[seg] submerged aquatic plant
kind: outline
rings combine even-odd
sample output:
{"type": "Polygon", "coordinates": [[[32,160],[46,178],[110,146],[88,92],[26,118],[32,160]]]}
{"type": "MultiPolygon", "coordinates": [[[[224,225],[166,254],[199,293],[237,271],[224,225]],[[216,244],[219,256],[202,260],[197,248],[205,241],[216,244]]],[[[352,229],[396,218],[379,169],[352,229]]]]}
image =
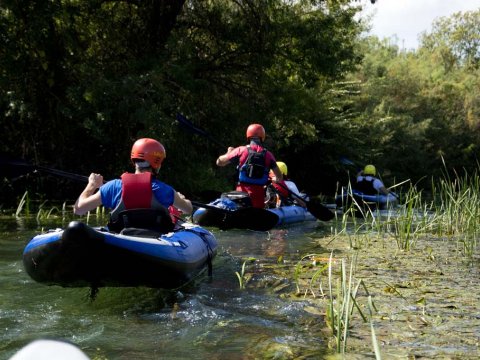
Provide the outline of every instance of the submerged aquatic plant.
{"type": "Polygon", "coordinates": [[[239,288],[243,290],[244,289],[246,288],[246,285],[250,279],[251,276],[245,272],[247,262],[253,262],[257,259],[253,258],[249,258],[245,260],[244,260],[242,264],[242,267],[240,272],[235,272],[239,282],[239,288]]]}
{"type": "Polygon", "coordinates": [[[39,222],[42,220],[50,219],[50,218],[54,216],[55,213],[59,213],[60,211],[57,207],[53,207],[48,210],[44,209],[44,204],[45,206],[46,202],[45,200],[39,207],[36,217],[37,222],[39,222]]]}

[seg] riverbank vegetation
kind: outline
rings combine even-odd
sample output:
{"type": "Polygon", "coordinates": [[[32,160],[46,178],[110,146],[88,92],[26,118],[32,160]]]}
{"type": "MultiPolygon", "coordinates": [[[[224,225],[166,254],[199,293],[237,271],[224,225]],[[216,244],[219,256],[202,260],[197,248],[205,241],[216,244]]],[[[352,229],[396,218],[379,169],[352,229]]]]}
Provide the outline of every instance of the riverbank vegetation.
{"type": "Polygon", "coordinates": [[[351,216],[339,217],[332,236],[316,240],[323,251],[304,255],[295,266],[293,274],[297,296],[310,299],[319,306],[318,313],[324,314],[330,333],[330,346],[339,353],[364,352],[368,344],[378,360],[383,355],[392,356],[457,356],[469,358],[477,356],[475,334],[468,330],[472,325],[462,325],[463,318],[468,323],[475,318],[473,305],[476,301],[471,289],[479,287],[473,280],[478,272],[478,242],[480,201],[478,201],[480,176],[476,170],[473,174],[459,174],[454,178],[447,177],[435,183],[433,195],[429,200],[423,199],[420,191],[413,187],[405,194],[404,204],[392,211],[371,211],[361,220],[351,216]],[[464,334],[453,341],[451,335],[453,331],[464,334]],[[454,346],[447,346],[450,341],[459,342],[454,346]],[[444,331],[436,332],[439,325],[444,331]]]}
{"type": "Polygon", "coordinates": [[[443,157],[450,173],[472,170],[476,165],[479,142],[479,44],[475,36],[480,12],[468,12],[437,20],[430,31],[424,34],[419,48],[415,50],[401,49],[393,39],[379,39],[365,36],[366,23],[358,18],[360,3],[356,1],[208,1],[145,1],[147,2],[63,1],[45,4],[34,1],[27,6],[5,1],[0,7],[0,125],[6,135],[0,146],[2,156],[2,198],[4,203],[17,204],[26,189],[64,200],[76,195],[83,185],[43,174],[25,177],[31,168],[12,166],[4,159],[21,158],[34,163],[86,175],[95,170],[110,179],[130,169],[128,155],[133,140],[145,136],[157,138],[167,147],[167,159],[160,177],[188,195],[207,189],[229,190],[234,169],[215,168],[214,159],[226,150],[208,139],[185,131],[175,121],[176,113],[182,113],[225,146],[244,143],[244,130],[250,122],[263,122],[268,132],[267,144],[280,159],[288,163],[293,178],[302,179],[300,186],[311,194],[333,195],[339,182],[346,184],[349,171],[337,159],[346,155],[358,164],[375,163],[387,183],[408,180],[430,189],[430,182],[421,180],[441,174],[443,157]]]}

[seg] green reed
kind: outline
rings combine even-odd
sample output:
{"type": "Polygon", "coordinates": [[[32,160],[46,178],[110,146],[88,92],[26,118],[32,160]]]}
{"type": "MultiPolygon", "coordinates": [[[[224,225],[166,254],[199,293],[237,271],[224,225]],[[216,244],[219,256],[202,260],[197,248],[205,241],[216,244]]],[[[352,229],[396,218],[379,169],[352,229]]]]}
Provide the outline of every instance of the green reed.
{"type": "Polygon", "coordinates": [[[364,323],[368,321],[361,307],[358,303],[357,298],[359,287],[362,285],[368,297],[370,296],[363,280],[354,280],[354,270],[357,258],[357,253],[354,254],[350,264],[349,271],[347,271],[347,266],[345,258],[341,260],[340,271],[338,278],[334,279],[331,254],[328,265],[328,287],[329,293],[327,311],[327,324],[332,331],[332,335],[335,339],[336,351],[343,354],[346,353],[351,319],[356,308],[364,323]],[[335,283],[335,290],[333,285],[335,283]]]}
{"type": "Polygon", "coordinates": [[[462,176],[456,174],[455,178],[451,179],[447,176],[439,182],[438,186],[434,187],[435,210],[439,218],[437,229],[437,233],[456,241],[466,255],[471,256],[475,253],[480,226],[479,218],[480,216],[480,178],[477,171],[472,174],[466,173],[462,176]]]}
{"type": "Polygon", "coordinates": [[[372,339],[372,343],[374,350],[375,356],[377,360],[381,360],[381,356],[380,347],[377,340],[373,322],[373,310],[376,310],[373,303],[372,297],[369,294],[368,299],[368,306],[370,318],[370,323],[372,339]]]}
{"type": "Polygon", "coordinates": [[[30,202],[29,198],[28,191],[26,191],[20,200],[20,201],[17,207],[15,214],[16,217],[19,217],[20,213],[24,210],[25,207],[25,215],[27,215],[28,216],[30,212],[30,202]]]}
{"type": "Polygon", "coordinates": [[[422,200],[422,192],[418,191],[416,187],[411,186],[404,197],[404,205],[401,206],[398,216],[393,217],[389,220],[388,224],[396,241],[398,248],[404,250],[408,251],[414,248],[420,236],[424,236],[431,228],[432,222],[434,218],[431,215],[430,206],[422,200]]]}
{"type": "Polygon", "coordinates": [[[351,248],[359,248],[368,243],[368,238],[365,234],[375,233],[384,238],[393,237],[399,249],[409,251],[415,248],[419,239],[432,235],[456,241],[459,247],[466,256],[473,256],[477,248],[477,240],[480,230],[480,177],[476,171],[473,175],[465,173],[462,177],[457,174],[453,179],[447,176],[436,181],[432,180],[432,200],[426,201],[422,190],[418,189],[416,185],[410,185],[409,189],[402,195],[402,204],[396,208],[395,214],[386,218],[380,217],[378,211],[362,208],[353,201],[351,208],[347,209],[337,223],[339,227],[334,230],[336,238],[342,235],[347,236],[351,248]]]}
{"type": "Polygon", "coordinates": [[[244,260],[242,264],[241,271],[239,272],[235,272],[239,282],[239,288],[243,290],[244,289],[246,288],[246,285],[251,278],[251,274],[247,273],[246,270],[246,264],[249,263],[255,262],[257,260],[254,258],[249,258],[244,260]]]}
{"type": "Polygon", "coordinates": [[[326,259],[317,254],[313,254],[305,255],[297,264],[295,271],[295,279],[297,287],[297,293],[306,297],[310,294],[314,297],[320,297],[326,300],[326,323],[334,340],[336,352],[344,354],[347,349],[347,344],[349,336],[349,331],[354,310],[357,310],[363,322],[367,323],[369,321],[367,316],[363,312],[362,307],[359,303],[359,289],[361,286],[368,297],[370,295],[363,281],[354,279],[354,271],[357,259],[357,253],[355,252],[348,267],[346,259],[333,260],[333,253],[331,253],[327,263],[321,263],[326,259]],[[323,287],[326,286],[327,290],[324,292],[323,287]]]}

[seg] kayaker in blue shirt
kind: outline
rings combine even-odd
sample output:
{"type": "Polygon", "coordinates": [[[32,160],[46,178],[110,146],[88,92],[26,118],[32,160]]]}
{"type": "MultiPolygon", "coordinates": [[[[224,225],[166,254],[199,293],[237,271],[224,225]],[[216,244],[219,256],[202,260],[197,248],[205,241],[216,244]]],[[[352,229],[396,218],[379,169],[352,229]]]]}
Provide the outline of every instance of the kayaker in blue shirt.
{"type": "Polygon", "coordinates": [[[364,167],[364,169],[357,174],[356,183],[353,189],[360,191],[366,195],[374,195],[379,194],[388,195],[390,191],[388,190],[380,179],[376,178],[376,169],[374,165],[369,164],[364,167]]]}
{"type": "Polygon", "coordinates": [[[148,138],[143,138],[136,141],[131,149],[131,159],[135,167],[135,174],[126,173],[122,175],[122,179],[111,180],[104,184],[103,176],[96,173],[91,173],[86,187],[80,195],[74,206],[74,214],[82,215],[102,205],[113,210],[112,215],[126,209],[153,208],[161,206],[168,208],[172,206],[186,214],[190,214],[193,210],[191,202],[170,186],[154,178],[159,172],[162,163],[166,156],[165,149],[161,143],[156,140],[148,138]]]}

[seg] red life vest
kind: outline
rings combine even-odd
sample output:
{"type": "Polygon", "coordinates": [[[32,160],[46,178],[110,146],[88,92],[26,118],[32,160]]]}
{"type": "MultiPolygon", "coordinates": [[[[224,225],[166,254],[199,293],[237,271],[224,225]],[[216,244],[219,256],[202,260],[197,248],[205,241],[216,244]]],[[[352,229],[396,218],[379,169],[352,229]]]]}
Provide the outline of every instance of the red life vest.
{"type": "Polygon", "coordinates": [[[109,227],[116,232],[125,227],[135,227],[158,228],[167,232],[173,230],[173,223],[168,211],[156,198],[152,190],[152,173],[147,172],[138,174],[126,173],[122,174],[122,194],[120,202],[111,213],[109,227]]]}
{"type": "Polygon", "coordinates": [[[149,172],[145,172],[139,174],[125,173],[121,176],[122,182],[122,200],[126,209],[147,208],[152,208],[153,203],[156,202],[156,198],[152,193],[152,188],[151,184],[152,180],[152,174],[149,172]]]}

